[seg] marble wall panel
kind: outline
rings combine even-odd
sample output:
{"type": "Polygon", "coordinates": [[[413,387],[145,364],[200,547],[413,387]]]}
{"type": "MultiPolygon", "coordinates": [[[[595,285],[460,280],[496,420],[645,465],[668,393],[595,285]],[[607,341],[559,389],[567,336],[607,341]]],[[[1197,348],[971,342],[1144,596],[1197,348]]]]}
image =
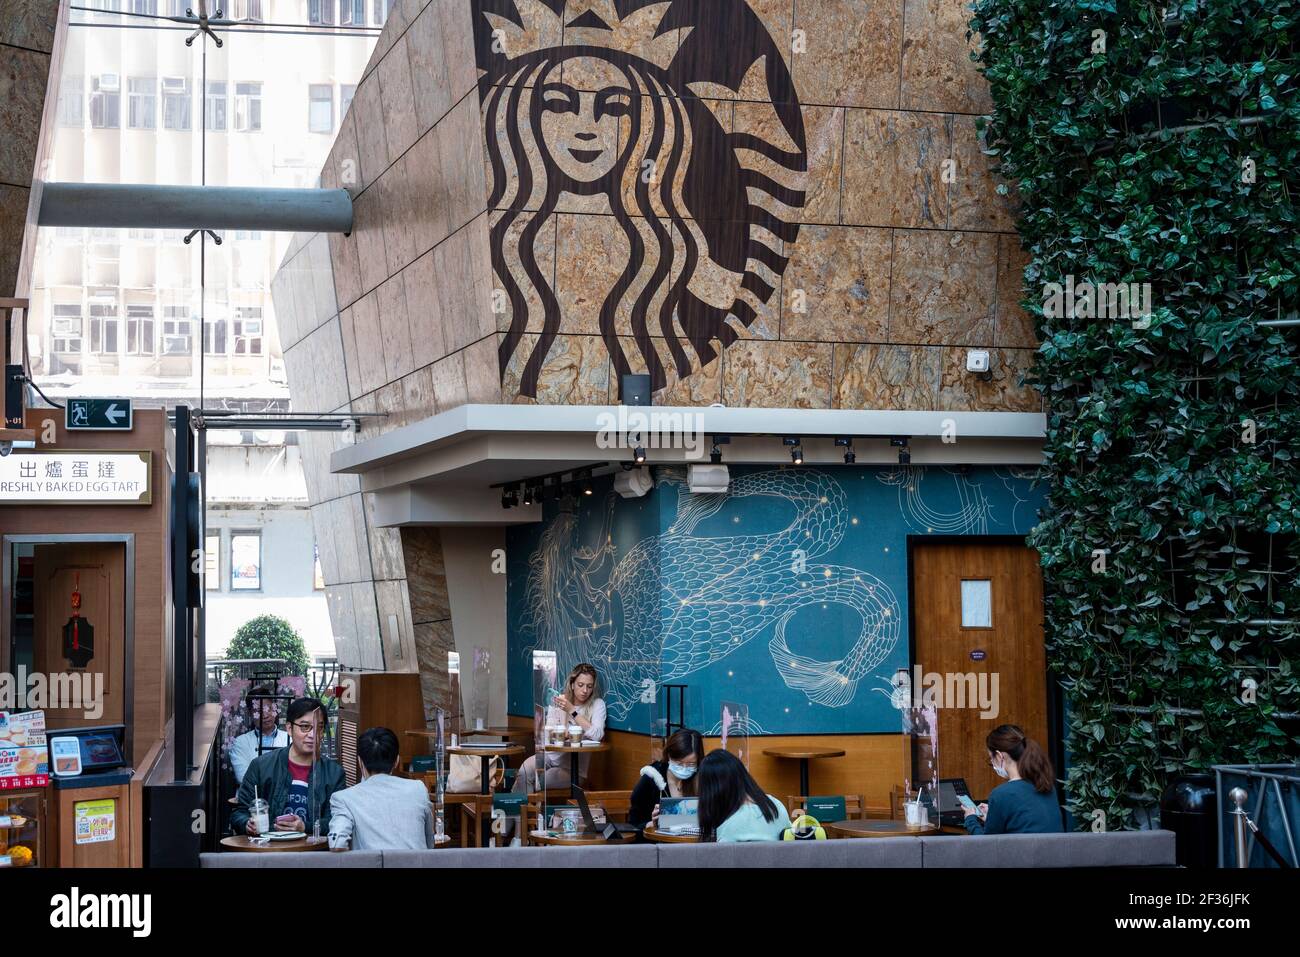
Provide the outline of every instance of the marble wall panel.
{"type": "Polygon", "coordinates": [[[986,346],[992,342],[997,261],[997,238],[994,234],[933,230],[896,230],[889,339],[895,344],[952,344],[986,346]]]}
{"type": "Polygon", "coordinates": [[[445,324],[446,320],[438,293],[437,280],[434,269],[435,257],[432,251],[422,256],[404,270],[402,277],[404,283],[412,351],[412,365],[417,368],[429,365],[446,354],[447,350],[445,324]]]}
{"type": "Polygon", "coordinates": [[[943,350],[942,376],[939,393],[939,409],[947,411],[1042,412],[1042,401],[1038,391],[1022,382],[1023,377],[1032,365],[1034,353],[1030,350],[1008,349],[993,349],[991,356],[992,379],[986,381],[966,371],[966,348],[948,347],[943,350]]]}
{"type": "Polygon", "coordinates": [[[805,226],[794,249],[785,279],[781,328],[781,339],[841,342],[885,342],[888,334],[890,291],[891,230],[840,226],[805,226]]]}
{"type": "Polygon", "coordinates": [[[943,180],[944,161],[951,157],[952,119],[942,114],[873,110],[850,110],[846,120],[843,222],[860,225],[901,226],[942,228],[948,224],[949,186],[943,180]]]}
{"type": "Polygon", "coordinates": [[[53,52],[59,9],[59,0],[4,0],[4,16],[0,20],[0,43],[47,53],[53,52]]]}
{"type": "Polygon", "coordinates": [[[723,402],[729,407],[829,408],[831,399],[832,345],[828,343],[776,342],[742,340],[732,344],[725,353],[723,368],[723,402]]]}
{"type": "Polygon", "coordinates": [[[955,163],[949,226],[954,229],[976,229],[1006,232],[1014,231],[1016,198],[1009,188],[1006,196],[996,192],[1001,181],[992,171],[996,158],[985,155],[982,150],[982,137],[975,125],[975,117],[959,116],[953,119],[953,158],[955,163]]]}
{"type": "MultiPolygon", "coordinates": [[[[0,44],[0,131],[0,182],[18,186],[30,186],[35,167],[51,63],[51,54],[0,44]]],[[[8,19],[10,12],[6,2],[3,18],[8,19]]]]}
{"type": "Polygon", "coordinates": [[[384,109],[383,122],[390,158],[395,159],[405,153],[416,140],[418,133],[418,126],[407,36],[403,34],[379,64],[377,72],[384,109]]]}
{"type": "Polygon", "coordinates": [[[978,37],[967,40],[966,35],[971,14],[967,0],[907,0],[904,13],[901,100],[899,106],[904,109],[980,114],[991,113],[992,101],[988,86],[968,54],[978,43],[978,37]]]}
{"type": "Polygon", "coordinates": [[[422,10],[408,29],[406,37],[418,131],[421,135],[428,130],[444,115],[451,104],[450,88],[447,75],[448,65],[444,57],[444,41],[439,4],[430,4],[422,10]]]}
{"type": "Polygon", "coordinates": [[[1026,296],[1023,286],[1025,269],[1030,261],[1030,256],[1021,246],[1017,235],[1012,234],[998,235],[998,262],[996,302],[997,318],[995,336],[995,344],[1003,347],[1036,349],[1039,345],[1033,317],[1020,306],[1020,300],[1026,296]]]}
{"type": "Polygon", "coordinates": [[[413,371],[414,353],[403,276],[395,275],[379,287],[377,299],[384,358],[385,382],[392,383],[413,371]]]}
{"type": "Polygon", "coordinates": [[[565,405],[604,404],[609,393],[610,375],[609,356],[602,339],[598,336],[558,335],[553,343],[540,372],[535,400],[520,395],[520,378],[539,338],[536,334],[524,334],[505,371],[502,392],[504,401],[565,405]]]}
{"type": "Polygon", "coordinates": [[[793,54],[794,80],[803,102],[842,106],[890,108],[898,106],[900,79],[899,51],[903,27],[903,0],[877,0],[868,4],[857,0],[816,0],[812,3],[795,3],[793,28],[806,36],[806,52],[793,54]]]}
{"type": "Polygon", "coordinates": [[[840,409],[890,410],[895,409],[933,410],[937,408],[944,349],[936,346],[904,346],[880,344],[855,344],[841,343],[834,346],[834,376],[833,407],[840,409]]]}
{"type": "Polygon", "coordinates": [[[466,404],[468,399],[465,370],[465,359],[463,351],[457,351],[434,363],[431,370],[437,411],[440,413],[466,404]]]}

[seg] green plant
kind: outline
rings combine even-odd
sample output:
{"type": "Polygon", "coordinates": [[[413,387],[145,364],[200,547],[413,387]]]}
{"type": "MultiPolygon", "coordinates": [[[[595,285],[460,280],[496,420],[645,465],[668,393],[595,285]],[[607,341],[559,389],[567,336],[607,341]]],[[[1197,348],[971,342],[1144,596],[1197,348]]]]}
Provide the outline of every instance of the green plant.
{"type": "Polygon", "coordinates": [[[311,661],[304,643],[288,621],[277,616],[263,615],[248,621],[238,629],[226,652],[226,657],[233,659],[255,659],[260,658],[283,659],[287,664],[288,674],[305,676],[311,661]]]}
{"type": "Polygon", "coordinates": [[[1258,324],[1295,314],[1300,297],[1297,191],[1300,187],[1300,4],[1295,0],[1186,0],[1161,4],[1120,0],[979,0],[970,27],[982,37],[975,57],[991,86],[995,111],[982,125],[987,150],[1022,201],[1018,229],[1029,258],[1023,290],[1042,343],[1030,378],[1045,397],[1048,415],[1044,457],[1050,507],[1030,538],[1044,564],[1048,657],[1068,696],[1068,805],[1083,826],[1099,808],[1112,828],[1140,823],[1172,776],[1218,764],[1289,760],[1297,754],[1292,719],[1300,706],[1295,660],[1300,631],[1300,330],[1258,324]],[[1044,287],[1072,276],[1076,283],[1151,283],[1153,309],[1148,317],[1071,315],[1044,309],[1044,287]]]}

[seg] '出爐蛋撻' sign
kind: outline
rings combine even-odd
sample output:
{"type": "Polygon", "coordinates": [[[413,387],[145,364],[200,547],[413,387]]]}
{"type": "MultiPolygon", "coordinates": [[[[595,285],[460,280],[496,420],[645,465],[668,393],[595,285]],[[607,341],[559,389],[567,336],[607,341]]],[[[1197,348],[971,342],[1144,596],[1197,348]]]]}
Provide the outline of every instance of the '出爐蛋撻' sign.
{"type": "Polygon", "coordinates": [[[69,451],[25,453],[16,452],[0,459],[0,503],[49,504],[151,504],[151,451],[119,452],[69,451]]]}

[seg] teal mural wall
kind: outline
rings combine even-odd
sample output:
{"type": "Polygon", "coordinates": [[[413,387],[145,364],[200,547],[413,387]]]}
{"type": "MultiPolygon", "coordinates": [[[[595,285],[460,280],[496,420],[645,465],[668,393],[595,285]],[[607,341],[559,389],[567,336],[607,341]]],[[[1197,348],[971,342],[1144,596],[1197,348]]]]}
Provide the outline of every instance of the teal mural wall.
{"type": "Polygon", "coordinates": [[[510,529],[507,552],[510,714],[531,714],[531,663],[534,650],[556,651],[562,676],[577,662],[590,661],[600,672],[611,728],[647,732],[652,708],[647,702],[666,683],[687,684],[688,717],[706,732],[717,732],[724,700],[749,706],[749,734],[788,734],[896,732],[900,722],[889,697],[893,672],[908,665],[907,539],[909,535],[1022,535],[1034,525],[1042,497],[1032,486],[1033,471],[1007,468],[865,467],[732,468],[729,495],[691,495],[682,469],[655,468],[655,489],[641,499],[621,499],[608,478],[598,482],[593,496],[546,503],[544,522],[510,529]]]}

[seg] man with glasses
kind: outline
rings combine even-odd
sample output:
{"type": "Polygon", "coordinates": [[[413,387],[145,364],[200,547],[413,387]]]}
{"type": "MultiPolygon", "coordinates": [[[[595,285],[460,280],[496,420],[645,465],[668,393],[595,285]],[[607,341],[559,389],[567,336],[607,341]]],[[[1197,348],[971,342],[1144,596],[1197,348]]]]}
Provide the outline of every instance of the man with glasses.
{"type": "Polygon", "coordinates": [[[259,832],[251,815],[252,804],[257,797],[266,800],[273,830],[292,830],[307,833],[328,834],[331,795],[345,787],[343,770],[337,762],[317,754],[327,715],[321,701],[306,697],[293,700],[287,711],[290,746],[256,758],[249,767],[237,795],[237,806],[230,817],[234,833],[256,836],[259,832]]]}
{"type": "Polygon", "coordinates": [[[236,738],[230,749],[230,761],[237,785],[241,784],[249,767],[256,758],[270,751],[289,746],[289,734],[277,726],[281,706],[275,697],[275,690],[269,686],[261,686],[253,690],[247,697],[247,705],[254,727],[236,738]]]}

